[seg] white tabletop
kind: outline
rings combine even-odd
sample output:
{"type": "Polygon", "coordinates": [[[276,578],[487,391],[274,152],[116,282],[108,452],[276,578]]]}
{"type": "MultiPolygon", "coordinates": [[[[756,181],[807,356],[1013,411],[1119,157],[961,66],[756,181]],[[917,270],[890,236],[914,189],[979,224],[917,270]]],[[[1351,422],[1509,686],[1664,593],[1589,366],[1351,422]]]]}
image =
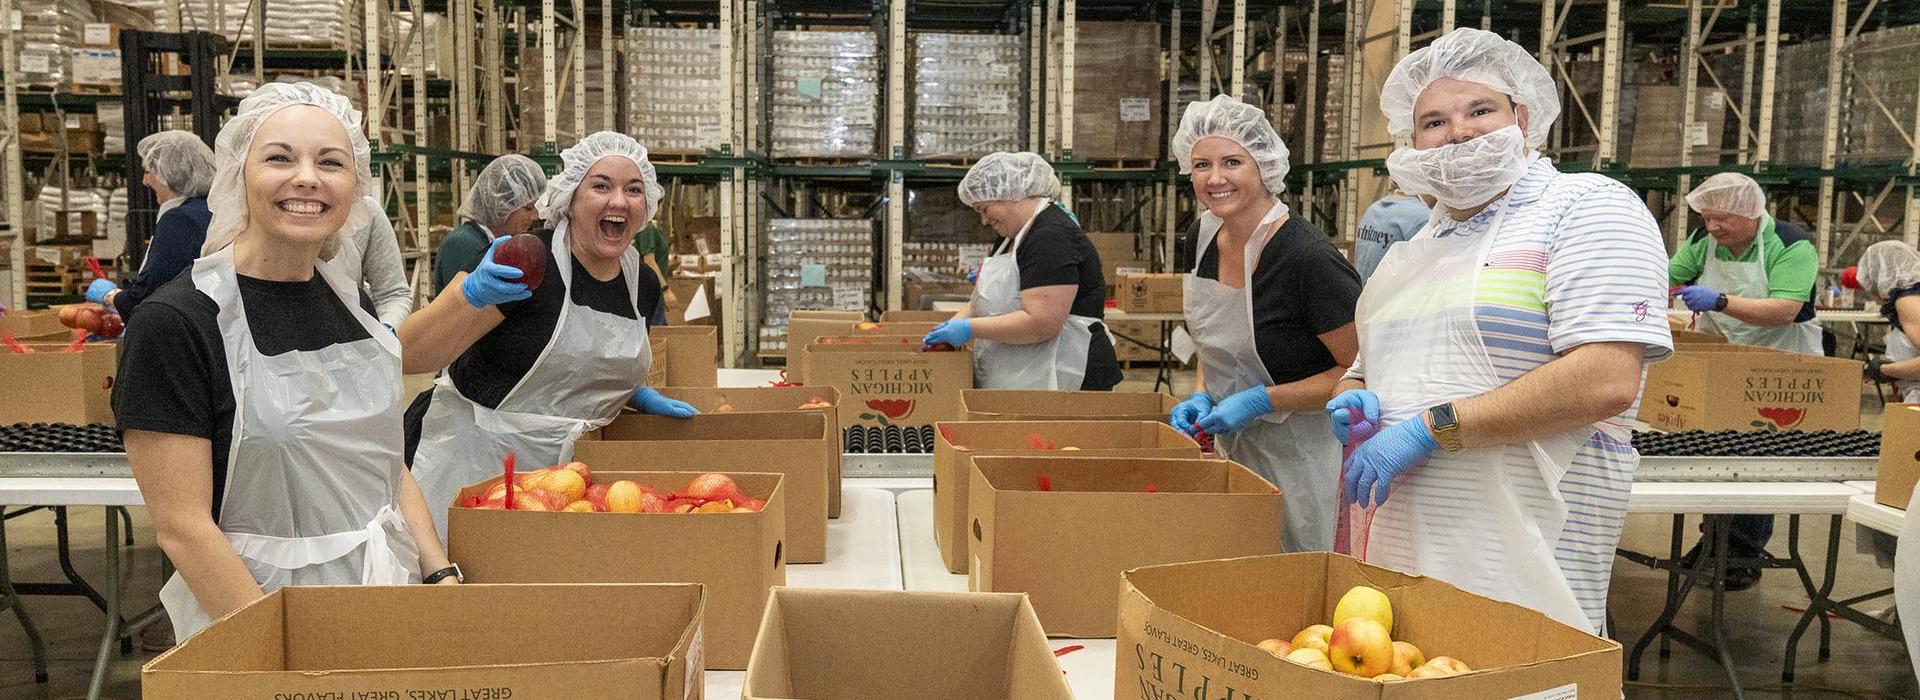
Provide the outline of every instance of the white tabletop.
{"type": "Polygon", "coordinates": [[[1846,512],[1849,498],[1860,493],[1858,488],[1841,483],[1823,482],[1752,482],[1730,483],[1692,482],[1641,482],[1633,484],[1628,509],[1629,513],[1698,514],[1734,514],[1757,513],[1790,514],[1840,514],[1846,512]]]}
{"type": "Polygon", "coordinates": [[[15,506],[133,506],[144,505],[135,479],[120,477],[12,477],[0,479],[0,505],[15,506]]]}
{"type": "Polygon", "coordinates": [[[916,490],[898,494],[896,499],[901,543],[901,557],[906,590],[964,592],[968,590],[968,575],[950,573],[946,567],[933,534],[933,490],[916,490]]]}
{"type": "Polygon", "coordinates": [[[1141,312],[1126,312],[1115,309],[1104,309],[1103,314],[1103,320],[1110,322],[1127,322],[1131,321],[1148,322],[1181,322],[1185,320],[1184,314],[1177,312],[1161,312],[1157,313],[1141,312]]]}
{"type": "Polygon", "coordinates": [[[782,371],[777,369],[749,369],[719,368],[718,373],[717,386],[723,388],[754,388],[771,386],[782,380],[782,371]]]}
{"type": "Polygon", "coordinates": [[[1858,524],[1883,533],[1899,536],[1904,525],[1905,510],[1877,503],[1873,493],[1857,494],[1850,498],[1846,512],[1847,518],[1858,524]]]}
{"type": "Polygon", "coordinates": [[[889,491],[869,488],[843,487],[841,518],[828,520],[828,556],[826,562],[819,564],[790,564],[787,568],[787,585],[799,587],[902,590],[900,529],[895,512],[895,495],[889,491]]]}
{"type": "Polygon", "coordinates": [[[1887,319],[1876,310],[1839,310],[1829,309],[1827,310],[1816,310],[1815,320],[1824,323],[1888,323],[1887,319]]]}

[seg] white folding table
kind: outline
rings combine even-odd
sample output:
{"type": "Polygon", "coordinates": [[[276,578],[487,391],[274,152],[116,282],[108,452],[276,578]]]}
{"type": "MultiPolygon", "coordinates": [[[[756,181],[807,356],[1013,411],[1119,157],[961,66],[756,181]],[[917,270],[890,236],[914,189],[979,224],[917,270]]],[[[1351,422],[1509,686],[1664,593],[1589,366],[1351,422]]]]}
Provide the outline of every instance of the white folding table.
{"type": "Polygon", "coordinates": [[[1172,374],[1176,363],[1171,347],[1174,329],[1180,323],[1185,321],[1184,313],[1132,313],[1107,308],[1103,313],[1103,324],[1131,322],[1152,322],[1158,326],[1158,341],[1149,343],[1146,339],[1135,338],[1113,331],[1110,325],[1105,326],[1115,340],[1136,344],[1154,351],[1158,356],[1158,366],[1154,388],[1157,392],[1163,386],[1172,390],[1172,374]]]}

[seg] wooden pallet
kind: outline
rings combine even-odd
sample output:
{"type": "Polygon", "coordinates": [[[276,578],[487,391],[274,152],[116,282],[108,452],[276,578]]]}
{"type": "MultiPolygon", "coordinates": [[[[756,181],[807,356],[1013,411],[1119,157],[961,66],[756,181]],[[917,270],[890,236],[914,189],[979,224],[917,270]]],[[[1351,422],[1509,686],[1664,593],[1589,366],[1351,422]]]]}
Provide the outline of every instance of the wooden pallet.
{"type": "Polygon", "coordinates": [[[693,165],[700,163],[706,155],[702,152],[668,151],[649,151],[648,156],[649,161],[656,164],[693,165]]]}
{"type": "Polygon", "coordinates": [[[775,159],[780,163],[799,166],[814,167],[854,167],[871,165],[871,158],[863,157],[792,157],[775,159]]]}
{"type": "Polygon", "coordinates": [[[1157,169],[1158,161],[1151,159],[1091,159],[1087,162],[1097,169],[1108,170],[1149,171],[1157,169]]]}
{"type": "Polygon", "coordinates": [[[71,94],[102,96],[118,96],[122,94],[122,86],[115,84],[69,84],[66,91],[71,94]]]}

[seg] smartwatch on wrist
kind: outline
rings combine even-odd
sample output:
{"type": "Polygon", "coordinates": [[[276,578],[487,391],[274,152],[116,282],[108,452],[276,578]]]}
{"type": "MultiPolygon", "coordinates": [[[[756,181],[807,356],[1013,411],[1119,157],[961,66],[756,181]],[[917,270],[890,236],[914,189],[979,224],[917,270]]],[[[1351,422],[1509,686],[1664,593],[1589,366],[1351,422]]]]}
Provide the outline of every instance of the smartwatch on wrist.
{"type": "Polygon", "coordinates": [[[1725,293],[1721,293],[1717,299],[1713,310],[1717,312],[1724,312],[1727,307],[1729,302],[1729,298],[1725,293]]]}
{"type": "Polygon", "coordinates": [[[1463,451],[1464,447],[1459,437],[1457,420],[1453,404],[1449,402],[1428,409],[1427,413],[1435,440],[1445,453],[1457,453],[1463,451]]]}
{"type": "Polygon", "coordinates": [[[461,583],[464,583],[464,577],[458,564],[450,564],[448,566],[425,576],[422,580],[422,584],[427,585],[435,584],[447,578],[452,578],[461,583]]]}

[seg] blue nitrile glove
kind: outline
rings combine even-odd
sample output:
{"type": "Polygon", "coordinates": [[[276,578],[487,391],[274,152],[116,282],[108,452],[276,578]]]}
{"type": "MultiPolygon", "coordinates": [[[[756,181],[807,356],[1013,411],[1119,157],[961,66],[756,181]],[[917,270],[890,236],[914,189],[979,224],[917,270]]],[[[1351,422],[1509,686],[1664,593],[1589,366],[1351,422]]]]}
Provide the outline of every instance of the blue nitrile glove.
{"type": "Polygon", "coordinates": [[[972,333],[970,319],[953,319],[942,323],[923,337],[923,346],[932,346],[939,343],[945,343],[955,348],[959,348],[967,344],[972,339],[972,333]]]}
{"type": "Polygon", "coordinates": [[[1714,311],[1721,295],[1720,291],[1701,285],[1689,285],[1682,288],[1678,293],[1684,303],[1691,311],[1698,312],[1714,311]]]}
{"type": "Polygon", "coordinates": [[[1334,435],[1341,444],[1347,444],[1353,414],[1357,412],[1364,416],[1366,420],[1377,425],[1380,420],[1380,402],[1376,393],[1364,389],[1353,389],[1342,392],[1326,404],[1326,410],[1330,413],[1334,435]]]}
{"type": "Polygon", "coordinates": [[[1344,471],[1344,492],[1348,501],[1363,507],[1381,504],[1386,500],[1391,482],[1398,475],[1426,461],[1439,447],[1421,416],[1416,415],[1375,434],[1353,452],[1344,471]]]}
{"type": "Polygon", "coordinates": [[[979,272],[981,266],[977,264],[969,269],[966,274],[966,281],[969,283],[973,283],[977,282],[979,272]]]}
{"type": "Polygon", "coordinates": [[[1237,431],[1253,420],[1272,412],[1272,405],[1265,386],[1255,386],[1227,397],[1216,404],[1210,414],[1201,419],[1198,427],[1211,435],[1224,435],[1237,431]]]}
{"type": "Polygon", "coordinates": [[[503,235],[495,239],[474,271],[468,274],[462,284],[462,291],[467,301],[475,307],[480,308],[530,298],[532,293],[525,284],[517,281],[522,275],[522,270],[494,262],[494,250],[511,238],[503,235]]]}
{"type": "Polygon", "coordinates": [[[633,393],[632,404],[644,413],[684,419],[700,413],[693,406],[685,402],[668,398],[652,387],[641,387],[633,393]]]}
{"type": "Polygon", "coordinates": [[[1177,405],[1170,412],[1169,421],[1171,426],[1190,436],[1195,435],[1198,431],[1197,423],[1209,416],[1214,406],[1212,398],[1204,392],[1196,392],[1177,405]]]}
{"type": "Polygon", "coordinates": [[[120,288],[118,285],[106,279],[95,279],[89,285],[85,293],[85,299],[89,302],[105,305],[107,294],[120,288]]]}

